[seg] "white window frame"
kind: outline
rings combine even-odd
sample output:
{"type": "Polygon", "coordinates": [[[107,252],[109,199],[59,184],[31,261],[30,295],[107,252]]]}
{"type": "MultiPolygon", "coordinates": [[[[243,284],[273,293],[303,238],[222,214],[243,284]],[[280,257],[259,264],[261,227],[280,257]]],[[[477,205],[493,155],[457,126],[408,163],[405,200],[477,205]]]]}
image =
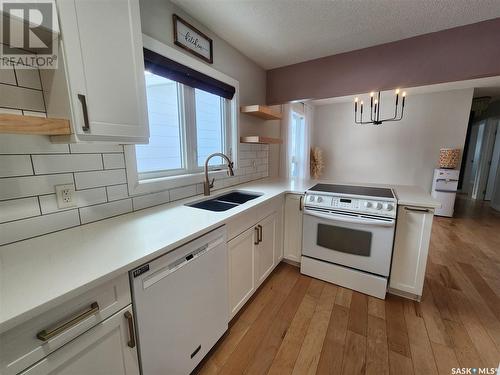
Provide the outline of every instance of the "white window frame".
{"type": "MultiPolygon", "coordinates": [[[[239,82],[233,78],[226,75],[203,63],[155,39],[143,34],[143,46],[148,49],[195,70],[232,86],[236,89],[232,100],[229,102],[230,108],[228,119],[224,119],[229,122],[226,131],[226,147],[228,147],[228,155],[234,163],[234,169],[238,169],[239,111],[239,82]]],[[[130,194],[134,195],[155,192],[177,187],[199,183],[203,181],[204,177],[204,172],[202,168],[199,172],[168,176],[163,176],[156,178],[150,178],[141,180],[137,168],[137,163],[135,145],[124,145],[128,185],[130,194]]],[[[221,170],[215,170],[209,171],[209,175],[212,179],[226,175],[226,169],[224,166],[221,170]]],[[[186,157],[193,157],[191,154],[186,157]]]]}

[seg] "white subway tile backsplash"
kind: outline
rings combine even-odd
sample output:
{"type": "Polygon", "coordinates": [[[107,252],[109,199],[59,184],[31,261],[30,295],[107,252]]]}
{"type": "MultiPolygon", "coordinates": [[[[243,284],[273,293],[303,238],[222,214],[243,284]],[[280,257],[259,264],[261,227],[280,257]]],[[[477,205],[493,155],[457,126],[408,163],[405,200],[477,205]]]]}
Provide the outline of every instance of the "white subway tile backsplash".
{"type": "Polygon", "coordinates": [[[7,85],[0,85],[0,107],[4,107],[36,111],[45,111],[45,106],[42,91],[7,85]]]}
{"type": "MultiPolygon", "coordinates": [[[[106,191],[104,187],[100,188],[81,190],[75,191],[75,196],[77,203],[77,207],[83,207],[103,203],[107,201],[106,196],[106,191]]],[[[57,204],[57,199],[55,194],[48,195],[44,195],[39,197],[42,214],[45,214],[69,209],[67,208],[60,209],[57,204]]]]}
{"type": "Polygon", "coordinates": [[[15,85],[16,85],[16,80],[13,67],[8,68],[8,67],[4,65],[0,71],[0,83],[15,85]]]}
{"type": "Polygon", "coordinates": [[[79,172],[75,173],[76,189],[82,189],[105,186],[110,185],[116,185],[126,183],[126,178],[125,169],[118,169],[114,170],[109,170],[90,172],[79,172]]]}
{"type": "Polygon", "coordinates": [[[34,68],[30,68],[26,66],[23,66],[22,69],[16,69],[17,82],[18,86],[26,87],[40,90],[42,89],[40,77],[38,69],[34,68]]]}
{"type": "Polygon", "coordinates": [[[83,144],[70,144],[70,151],[73,155],[73,153],[123,153],[123,146],[118,144],[108,144],[102,143],[104,144],[94,143],[85,143],[83,144]]]}
{"type": "Polygon", "coordinates": [[[79,217],[77,210],[72,210],[46,215],[38,216],[31,218],[0,224],[0,245],[9,243],[37,236],[68,228],[80,225],[79,217]]]}
{"type": "Polygon", "coordinates": [[[62,184],[73,184],[73,174],[57,174],[53,175],[45,175],[21,177],[0,178],[0,200],[19,198],[53,193],[55,190],[54,186],[62,184]]]}
{"type": "Polygon", "coordinates": [[[0,202],[0,223],[3,222],[21,219],[34,216],[40,215],[40,211],[37,197],[29,197],[31,198],[26,198],[3,201],[0,202]]]}
{"type": "Polygon", "coordinates": [[[138,210],[169,202],[170,198],[170,194],[168,190],[160,192],[144,195],[143,196],[133,197],[133,204],[134,210],[138,210]]]}
{"type": "Polygon", "coordinates": [[[0,154],[34,154],[57,153],[69,153],[69,148],[67,144],[57,144],[51,143],[49,137],[40,135],[24,135],[2,134],[0,137],[0,154]]]}
{"type": "Polygon", "coordinates": [[[127,198],[128,196],[128,191],[127,184],[121,184],[123,185],[106,186],[108,201],[112,201],[127,198]]]}
{"type": "Polygon", "coordinates": [[[197,194],[196,189],[196,185],[189,185],[183,187],[175,188],[170,190],[170,200],[173,201],[178,200],[192,196],[193,196],[197,194]]]}
{"type": "Polygon", "coordinates": [[[123,200],[102,204],[81,208],[79,210],[82,224],[84,224],[95,221],[119,215],[127,213],[132,211],[132,198],[123,200]]]}
{"type": "Polygon", "coordinates": [[[0,178],[4,177],[19,176],[28,175],[32,175],[33,173],[30,157],[29,155],[0,155],[0,178]]]}
{"type": "Polygon", "coordinates": [[[103,154],[104,168],[107,169],[114,169],[125,168],[125,164],[124,155],[121,153],[117,153],[115,154],[103,154]]]}
{"type": "Polygon", "coordinates": [[[41,174],[60,173],[78,171],[85,171],[102,170],[103,168],[102,158],[100,154],[81,154],[77,155],[67,154],[61,155],[32,155],[35,174],[41,174]]]}

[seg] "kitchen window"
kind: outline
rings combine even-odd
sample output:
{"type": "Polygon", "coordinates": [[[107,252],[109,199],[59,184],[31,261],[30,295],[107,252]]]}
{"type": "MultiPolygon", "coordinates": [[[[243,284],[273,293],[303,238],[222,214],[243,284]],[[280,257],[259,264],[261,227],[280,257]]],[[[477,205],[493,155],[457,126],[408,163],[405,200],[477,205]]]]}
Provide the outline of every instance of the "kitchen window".
{"type": "Polygon", "coordinates": [[[305,120],[304,115],[297,113],[299,112],[292,111],[291,120],[290,148],[290,177],[298,177],[299,175],[300,164],[303,163],[305,156],[303,154],[305,138],[305,120]]]}
{"type": "MultiPolygon", "coordinates": [[[[226,82],[219,79],[224,75],[205,65],[195,64],[197,71],[184,63],[190,62],[191,58],[169,47],[161,45],[170,51],[168,57],[150,49],[144,49],[145,63],[145,79],[150,135],[149,144],[127,146],[127,172],[129,176],[129,187],[133,193],[151,192],[196,183],[202,181],[205,159],[212,153],[223,152],[235,162],[237,139],[237,82],[227,77],[226,82]],[[170,57],[180,57],[175,60],[170,57]]],[[[211,174],[216,176],[226,171],[222,158],[215,157],[210,160],[209,169],[211,174]]]]}

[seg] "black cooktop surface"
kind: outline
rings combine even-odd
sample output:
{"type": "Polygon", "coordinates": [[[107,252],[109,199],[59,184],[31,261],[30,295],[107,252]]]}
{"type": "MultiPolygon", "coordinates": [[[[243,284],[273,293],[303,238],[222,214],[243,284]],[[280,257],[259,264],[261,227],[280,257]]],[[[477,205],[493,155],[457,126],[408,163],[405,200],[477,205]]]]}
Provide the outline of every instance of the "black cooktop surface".
{"type": "Polygon", "coordinates": [[[394,198],[394,196],[391,189],[387,188],[370,187],[362,186],[341,185],[331,184],[318,184],[309,189],[311,191],[334,193],[354,195],[370,196],[374,197],[385,198],[394,198]]]}

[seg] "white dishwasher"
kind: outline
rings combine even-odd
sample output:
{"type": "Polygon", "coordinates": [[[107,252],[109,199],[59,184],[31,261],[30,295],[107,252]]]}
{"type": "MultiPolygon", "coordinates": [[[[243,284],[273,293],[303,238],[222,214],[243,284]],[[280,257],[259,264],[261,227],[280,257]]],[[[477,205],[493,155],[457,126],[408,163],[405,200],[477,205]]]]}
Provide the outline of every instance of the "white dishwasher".
{"type": "Polygon", "coordinates": [[[187,375],[193,370],[228,328],[228,299],[226,230],[223,226],[168,253],[130,272],[141,368],[142,375],[187,375]]]}

